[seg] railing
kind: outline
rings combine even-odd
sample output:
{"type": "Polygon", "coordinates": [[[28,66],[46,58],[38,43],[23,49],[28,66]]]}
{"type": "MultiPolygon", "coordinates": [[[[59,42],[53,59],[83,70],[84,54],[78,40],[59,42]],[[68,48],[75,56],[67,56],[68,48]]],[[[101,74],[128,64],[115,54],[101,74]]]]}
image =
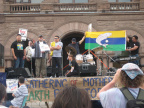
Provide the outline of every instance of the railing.
{"type": "Polygon", "coordinates": [[[55,4],[54,7],[54,11],[58,11],[56,12],[60,11],[71,12],[75,11],[76,12],[89,11],[96,11],[97,9],[97,5],[95,4],[55,4]]]}
{"type": "Polygon", "coordinates": [[[110,11],[136,11],[140,10],[140,6],[139,5],[141,4],[137,3],[133,3],[132,2],[128,3],[110,3],[110,11]]]}
{"type": "Polygon", "coordinates": [[[13,4],[11,5],[10,6],[10,13],[18,13],[21,12],[19,13],[32,12],[40,12],[40,4],[13,4]]]}

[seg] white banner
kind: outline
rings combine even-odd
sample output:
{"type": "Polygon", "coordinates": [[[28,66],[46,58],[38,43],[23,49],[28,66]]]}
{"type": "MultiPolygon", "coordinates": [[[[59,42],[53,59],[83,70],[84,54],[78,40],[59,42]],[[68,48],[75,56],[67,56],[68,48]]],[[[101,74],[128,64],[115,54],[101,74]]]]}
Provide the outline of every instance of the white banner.
{"type": "Polygon", "coordinates": [[[6,89],[7,93],[13,93],[16,89],[17,91],[18,85],[18,79],[7,79],[6,81],[7,87],[7,91],[6,89]]]}
{"type": "Polygon", "coordinates": [[[50,49],[48,45],[47,44],[43,44],[41,45],[40,43],[40,48],[41,52],[50,51],[50,49]]]}
{"type": "Polygon", "coordinates": [[[26,41],[27,35],[28,30],[27,29],[19,28],[19,34],[21,34],[22,38],[20,38],[24,41],[26,41]]]}

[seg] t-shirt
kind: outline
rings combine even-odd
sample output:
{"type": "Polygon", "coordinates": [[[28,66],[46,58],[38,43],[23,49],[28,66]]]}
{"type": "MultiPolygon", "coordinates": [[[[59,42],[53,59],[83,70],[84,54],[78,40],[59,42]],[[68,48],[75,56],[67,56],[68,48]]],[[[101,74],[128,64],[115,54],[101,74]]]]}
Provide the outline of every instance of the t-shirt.
{"type": "Polygon", "coordinates": [[[60,46],[61,46],[61,49],[57,50],[53,50],[53,56],[51,57],[61,57],[61,55],[63,44],[62,42],[55,42],[55,47],[60,46]]]}
{"type": "Polygon", "coordinates": [[[24,49],[26,48],[24,43],[21,41],[20,42],[14,41],[11,46],[12,49],[13,47],[16,58],[17,57],[23,57],[24,55],[24,49]]]}
{"type": "Polygon", "coordinates": [[[77,63],[74,59],[71,63],[71,66],[74,67],[74,71],[75,71],[79,72],[79,68],[77,63]]]}
{"type": "MultiPolygon", "coordinates": [[[[39,40],[39,43],[40,49],[43,45],[43,40],[41,43],[39,40]]],[[[40,57],[42,57],[42,52],[40,52],[40,57]]]]}
{"type": "MultiPolygon", "coordinates": [[[[104,108],[126,108],[127,99],[125,98],[123,94],[120,90],[119,88],[113,88],[106,91],[102,92],[101,92],[99,96],[100,98],[101,103],[103,107],[104,108]]],[[[128,89],[134,97],[135,99],[137,97],[139,90],[139,88],[128,88],[128,89]]]]}
{"type": "Polygon", "coordinates": [[[79,42],[75,42],[77,43],[75,44],[70,43],[68,46],[71,46],[75,48],[77,52],[77,54],[80,54],[79,46],[79,42]]]}
{"type": "Polygon", "coordinates": [[[2,105],[0,105],[0,108],[9,108],[2,105]]]}
{"type": "Polygon", "coordinates": [[[138,48],[136,50],[132,51],[131,50],[131,55],[135,55],[139,53],[139,51],[140,43],[138,42],[133,42],[132,47],[133,49],[134,46],[138,46],[138,48]]]}
{"type": "Polygon", "coordinates": [[[14,93],[15,97],[16,96],[11,102],[13,106],[17,107],[21,107],[24,97],[25,96],[29,95],[28,94],[28,90],[26,86],[26,84],[25,86],[24,84],[20,86],[14,93]]]}

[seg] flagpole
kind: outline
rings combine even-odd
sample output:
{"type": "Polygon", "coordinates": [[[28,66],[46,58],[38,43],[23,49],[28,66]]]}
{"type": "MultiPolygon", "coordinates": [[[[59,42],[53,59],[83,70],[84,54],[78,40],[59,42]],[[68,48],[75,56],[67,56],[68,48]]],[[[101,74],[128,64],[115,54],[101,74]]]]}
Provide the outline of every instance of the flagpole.
{"type": "MultiPolygon", "coordinates": [[[[92,24],[91,22],[88,26],[88,32],[92,32],[92,24]]],[[[90,54],[90,36],[89,38],[89,43],[88,50],[88,54],[90,54]]]]}

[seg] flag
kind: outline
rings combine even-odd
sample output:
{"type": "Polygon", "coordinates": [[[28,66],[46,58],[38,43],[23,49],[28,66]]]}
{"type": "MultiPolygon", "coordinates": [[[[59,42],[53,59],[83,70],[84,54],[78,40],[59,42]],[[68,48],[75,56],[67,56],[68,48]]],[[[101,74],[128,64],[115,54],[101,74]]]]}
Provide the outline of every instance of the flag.
{"type": "Polygon", "coordinates": [[[122,31],[111,31],[95,32],[86,32],[85,47],[85,49],[91,49],[91,50],[98,47],[103,47],[103,50],[110,51],[124,51],[126,48],[126,31],[124,30],[122,31]]]}

